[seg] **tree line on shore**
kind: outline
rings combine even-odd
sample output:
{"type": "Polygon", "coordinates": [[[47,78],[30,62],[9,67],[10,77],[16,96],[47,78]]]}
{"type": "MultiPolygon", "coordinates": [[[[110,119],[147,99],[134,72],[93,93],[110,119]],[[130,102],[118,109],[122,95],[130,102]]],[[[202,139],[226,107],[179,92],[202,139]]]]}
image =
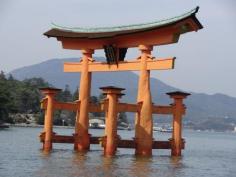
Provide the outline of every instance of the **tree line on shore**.
{"type": "MultiPolygon", "coordinates": [[[[16,80],[12,75],[6,76],[2,70],[0,76],[0,124],[5,123],[16,123],[13,115],[18,113],[23,114],[35,114],[35,120],[37,124],[44,124],[44,112],[40,108],[40,102],[43,97],[42,93],[40,92],[39,88],[48,87],[52,87],[53,86],[41,78],[32,78],[26,79],[22,81],[16,80]]],[[[54,125],[69,125],[74,126],[75,122],[76,113],[71,111],[63,110],[56,110],[54,113],[54,125]]],[[[62,102],[70,102],[74,101],[78,99],[78,91],[72,92],[67,84],[64,89],[56,95],[56,100],[62,102]]],[[[105,97],[102,94],[98,96],[91,96],[89,101],[97,105],[105,97]]],[[[125,113],[120,113],[118,118],[118,122],[123,122],[128,123],[127,117],[125,113]]],[[[90,118],[100,117],[104,119],[104,113],[90,113],[90,118]]]]}

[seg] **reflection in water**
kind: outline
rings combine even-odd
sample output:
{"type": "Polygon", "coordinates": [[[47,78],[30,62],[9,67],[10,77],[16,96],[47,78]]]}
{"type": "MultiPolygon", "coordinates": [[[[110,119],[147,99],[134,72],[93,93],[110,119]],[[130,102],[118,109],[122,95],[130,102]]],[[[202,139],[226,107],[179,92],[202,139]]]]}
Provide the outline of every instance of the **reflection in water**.
{"type": "Polygon", "coordinates": [[[113,169],[113,167],[115,163],[115,158],[113,157],[108,157],[102,156],[101,159],[102,161],[101,166],[107,175],[107,171],[109,171],[112,167],[113,169]]]}
{"type": "Polygon", "coordinates": [[[67,150],[55,150],[50,153],[42,153],[42,167],[36,172],[36,176],[65,176],[74,177],[78,176],[93,177],[93,176],[100,177],[124,176],[147,177],[158,176],[175,177],[185,173],[183,173],[183,166],[181,157],[157,156],[150,157],[146,158],[142,157],[137,157],[133,155],[129,155],[119,154],[113,157],[106,157],[101,154],[103,154],[101,150],[92,150],[86,153],[74,152],[67,150]]]}
{"type": "Polygon", "coordinates": [[[182,157],[170,157],[170,164],[171,164],[175,167],[180,167],[182,164],[182,157]]]}
{"type": "Polygon", "coordinates": [[[133,176],[142,177],[149,177],[152,172],[152,164],[153,162],[151,157],[146,157],[148,158],[142,157],[137,157],[133,156],[135,157],[133,158],[130,170],[130,174],[133,176]]]}
{"type": "Polygon", "coordinates": [[[86,152],[75,152],[74,151],[73,156],[72,162],[76,164],[81,165],[82,162],[82,165],[84,161],[85,162],[87,158],[86,154],[88,153],[86,152]]]}
{"type": "Polygon", "coordinates": [[[72,176],[79,176],[83,175],[85,176],[89,176],[89,174],[87,170],[88,166],[87,168],[86,162],[88,159],[87,154],[86,156],[86,152],[74,152],[72,157],[71,164],[72,168],[70,172],[69,171],[71,177],[72,176]]]}
{"type": "Polygon", "coordinates": [[[182,157],[170,157],[170,169],[169,167],[170,175],[168,176],[176,177],[174,176],[179,176],[180,174],[183,175],[182,172],[183,174],[183,168],[184,170],[183,166],[184,167],[182,163],[182,157]]]}
{"type": "Polygon", "coordinates": [[[42,157],[42,158],[46,158],[50,157],[50,156],[52,152],[48,151],[44,151],[41,149],[40,149],[42,157]]]}
{"type": "Polygon", "coordinates": [[[119,167],[116,161],[116,157],[107,157],[102,155],[101,157],[102,163],[101,163],[99,168],[101,172],[100,171],[100,176],[104,176],[109,177],[115,174],[117,169],[119,168],[119,167]]]}

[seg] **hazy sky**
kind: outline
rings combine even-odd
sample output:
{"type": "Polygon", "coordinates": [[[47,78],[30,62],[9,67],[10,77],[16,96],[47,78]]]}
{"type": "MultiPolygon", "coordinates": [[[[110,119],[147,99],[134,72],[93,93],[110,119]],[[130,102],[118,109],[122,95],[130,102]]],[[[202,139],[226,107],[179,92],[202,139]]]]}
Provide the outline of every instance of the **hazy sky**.
{"type": "MultiPolygon", "coordinates": [[[[189,91],[200,92],[212,94],[217,93],[224,93],[236,97],[236,72],[235,68],[236,62],[236,0],[167,0],[163,1],[157,0],[66,0],[0,0],[0,70],[7,72],[20,67],[34,64],[54,58],[79,57],[81,52],[77,51],[67,50],[62,49],[60,43],[52,38],[49,39],[42,35],[43,33],[51,28],[51,22],[61,25],[73,27],[80,26],[112,26],[116,25],[149,22],[174,16],[179,15],[199,5],[200,9],[197,16],[204,27],[205,28],[197,32],[193,32],[182,35],[178,43],[176,44],[159,47],[155,47],[153,54],[156,57],[163,57],[176,56],[177,58],[175,69],[171,71],[153,71],[152,75],[173,86],[189,91]]],[[[128,50],[127,58],[136,58],[139,54],[137,49],[128,50]]],[[[94,56],[104,56],[103,52],[97,51],[94,56]]]]}

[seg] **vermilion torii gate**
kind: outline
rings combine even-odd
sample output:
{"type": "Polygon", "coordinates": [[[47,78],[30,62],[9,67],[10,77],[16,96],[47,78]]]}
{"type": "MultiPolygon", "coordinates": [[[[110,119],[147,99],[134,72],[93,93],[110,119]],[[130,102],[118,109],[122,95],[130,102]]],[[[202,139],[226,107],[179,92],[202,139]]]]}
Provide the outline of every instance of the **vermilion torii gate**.
{"type": "Polygon", "coordinates": [[[55,37],[61,42],[64,49],[82,50],[82,58],[80,62],[64,64],[64,72],[81,72],[80,86],[79,91],[79,100],[72,103],[60,103],[53,99],[58,89],[48,88],[41,89],[46,94],[46,98],[42,102],[42,108],[46,110],[44,131],[41,135],[41,140],[44,144],[43,149],[47,151],[52,149],[52,143],[74,143],[74,150],[83,151],[89,150],[90,144],[102,143],[105,155],[114,155],[117,148],[135,148],[135,154],[140,155],[152,155],[152,149],[171,149],[172,156],[181,156],[181,151],[184,147],[184,141],[181,134],[182,130],[182,116],[185,112],[185,107],[182,100],[190,94],[179,92],[166,93],[175,100],[172,105],[164,106],[153,105],[150,89],[150,70],[166,70],[174,68],[175,57],[160,59],[153,57],[151,53],[153,46],[169,44],[178,42],[179,36],[183,33],[200,30],[202,26],[195,16],[198,10],[198,7],[189,12],[177,17],[157,22],[129,26],[125,26],[106,28],[68,28],[56,26],[44,34],[49,37],[55,37]],[[137,104],[119,103],[119,99],[122,95],[123,88],[110,87],[102,87],[103,93],[107,96],[105,100],[98,105],[94,105],[89,102],[91,85],[92,72],[111,72],[114,71],[140,71],[139,79],[137,100],[137,104]],[[62,136],[54,134],[52,130],[53,109],[65,109],[77,111],[75,129],[75,134],[72,136],[62,136]],[[173,129],[172,138],[168,141],[153,141],[153,125],[152,114],[173,114],[173,129]],[[134,140],[122,140],[117,134],[117,114],[120,112],[136,112],[135,127],[135,136],[134,140]],[[89,112],[105,112],[106,119],[105,137],[91,137],[88,131],[89,127],[89,112]],[[129,60],[125,60],[125,55],[129,47],[138,47],[140,51],[140,55],[137,59],[129,60]],[[107,58],[107,62],[97,62],[93,59],[92,55],[96,49],[104,49],[107,58]]]}

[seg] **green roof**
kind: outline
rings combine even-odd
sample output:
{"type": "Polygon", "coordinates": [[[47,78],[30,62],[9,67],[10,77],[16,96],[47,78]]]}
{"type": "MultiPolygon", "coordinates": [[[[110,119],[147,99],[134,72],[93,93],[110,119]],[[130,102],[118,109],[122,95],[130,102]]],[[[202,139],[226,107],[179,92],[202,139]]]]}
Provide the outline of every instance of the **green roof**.
{"type": "Polygon", "coordinates": [[[83,37],[92,38],[109,37],[114,36],[120,34],[124,34],[136,32],[150,30],[148,29],[158,28],[176,23],[186,19],[186,18],[193,17],[193,21],[194,20],[201,30],[202,26],[195,16],[195,15],[198,11],[199,7],[196,7],[190,11],[181,15],[171,18],[163,20],[155,21],[154,22],[137,24],[120,26],[110,27],[93,27],[89,28],[77,27],[65,27],[52,23],[53,26],[52,29],[45,33],[44,34],[49,37],[78,37],[85,38],[83,37]]]}

